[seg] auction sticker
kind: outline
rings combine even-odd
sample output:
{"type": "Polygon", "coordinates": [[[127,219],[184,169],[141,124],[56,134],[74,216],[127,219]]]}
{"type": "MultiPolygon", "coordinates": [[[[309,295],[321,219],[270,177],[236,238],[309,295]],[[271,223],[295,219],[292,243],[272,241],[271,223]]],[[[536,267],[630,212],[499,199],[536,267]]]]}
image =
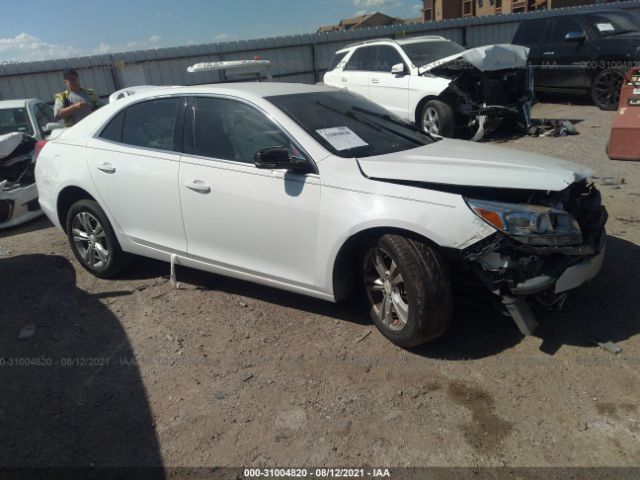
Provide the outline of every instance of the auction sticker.
{"type": "Polygon", "coordinates": [[[340,151],[352,149],[354,148],[368,146],[368,144],[348,127],[345,126],[341,127],[336,127],[316,130],[316,132],[332,145],[336,150],[340,151]]]}

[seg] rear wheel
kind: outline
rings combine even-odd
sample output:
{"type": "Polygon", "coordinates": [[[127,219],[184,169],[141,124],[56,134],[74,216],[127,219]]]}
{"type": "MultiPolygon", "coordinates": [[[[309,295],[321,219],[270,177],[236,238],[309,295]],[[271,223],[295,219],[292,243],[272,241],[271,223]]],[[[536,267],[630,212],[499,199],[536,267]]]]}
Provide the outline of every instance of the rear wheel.
{"type": "Polygon", "coordinates": [[[424,106],[420,117],[421,121],[420,127],[427,133],[444,137],[452,137],[455,132],[455,114],[453,108],[448,104],[440,100],[429,100],[424,106]]]}
{"type": "Polygon", "coordinates": [[[365,250],[361,264],[366,302],[372,319],[383,335],[400,347],[410,348],[442,335],[450,321],[452,309],[452,299],[451,288],[447,270],[443,260],[437,252],[422,242],[396,235],[384,235],[376,243],[365,250]]]}
{"type": "Polygon", "coordinates": [[[618,109],[620,95],[625,73],[622,70],[611,68],[599,72],[592,82],[591,90],[591,94],[594,104],[602,110],[609,111],[614,111],[618,109]]]}
{"type": "Polygon", "coordinates": [[[74,254],[83,267],[97,277],[106,278],[114,276],[127,264],[128,256],[121,249],[105,213],[95,201],[89,200],[81,200],[72,205],[68,212],[66,222],[66,229],[69,243],[74,254]]]}

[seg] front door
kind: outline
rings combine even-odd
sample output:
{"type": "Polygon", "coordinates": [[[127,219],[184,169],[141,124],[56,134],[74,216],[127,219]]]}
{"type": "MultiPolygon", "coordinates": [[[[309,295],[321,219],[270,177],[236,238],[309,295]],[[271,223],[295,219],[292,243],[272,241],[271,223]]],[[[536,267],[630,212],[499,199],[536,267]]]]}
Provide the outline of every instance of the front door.
{"type": "Polygon", "coordinates": [[[371,75],[375,68],[377,46],[364,46],[357,49],[349,59],[340,75],[340,86],[351,92],[359,94],[369,99],[369,85],[371,75]]]}
{"type": "Polygon", "coordinates": [[[559,17],[553,20],[548,40],[542,51],[543,59],[552,66],[547,72],[546,86],[561,89],[583,89],[589,86],[587,63],[591,58],[591,45],[587,37],[584,41],[567,41],[566,36],[570,33],[581,33],[587,35],[583,27],[577,20],[566,17],[559,17]]]}
{"type": "Polygon", "coordinates": [[[320,194],[320,181],[318,175],[259,169],[253,163],[256,151],[275,146],[286,146],[292,155],[303,155],[290,138],[272,121],[256,108],[239,100],[225,98],[199,97],[194,99],[194,124],[192,145],[187,146],[193,153],[181,156],[180,183],[183,216],[188,242],[188,252],[192,256],[225,268],[310,287],[316,284],[315,264],[320,194]]]}
{"type": "Polygon", "coordinates": [[[369,95],[370,99],[401,118],[408,121],[414,121],[413,112],[408,112],[410,73],[407,66],[399,52],[394,47],[387,45],[379,45],[377,49],[376,62],[374,66],[375,70],[370,76],[369,95]],[[395,74],[391,73],[391,68],[398,64],[404,64],[404,73],[400,74],[395,74]]]}

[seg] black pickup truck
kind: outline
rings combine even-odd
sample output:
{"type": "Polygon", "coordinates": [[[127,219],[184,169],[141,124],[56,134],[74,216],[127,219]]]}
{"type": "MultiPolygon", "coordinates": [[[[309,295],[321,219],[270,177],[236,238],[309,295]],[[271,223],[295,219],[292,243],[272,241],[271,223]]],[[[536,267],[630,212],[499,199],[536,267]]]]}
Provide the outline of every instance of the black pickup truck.
{"type": "Polygon", "coordinates": [[[563,93],[590,93],[595,105],[604,110],[617,110],[620,91],[625,72],[631,67],[640,65],[640,18],[633,13],[617,10],[602,11],[566,14],[528,20],[520,24],[512,43],[530,47],[529,62],[534,68],[535,87],[536,91],[553,91],[563,93]]]}

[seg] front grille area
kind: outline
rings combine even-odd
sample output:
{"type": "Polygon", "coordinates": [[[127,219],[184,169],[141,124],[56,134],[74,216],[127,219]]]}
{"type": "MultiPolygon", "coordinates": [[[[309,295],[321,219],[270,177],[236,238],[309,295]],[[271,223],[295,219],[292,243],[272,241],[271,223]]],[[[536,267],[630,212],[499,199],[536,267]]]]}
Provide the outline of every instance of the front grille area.
{"type": "Polygon", "coordinates": [[[0,200],[0,223],[6,222],[12,218],[14,207],[14,200],[0,200]]]}

